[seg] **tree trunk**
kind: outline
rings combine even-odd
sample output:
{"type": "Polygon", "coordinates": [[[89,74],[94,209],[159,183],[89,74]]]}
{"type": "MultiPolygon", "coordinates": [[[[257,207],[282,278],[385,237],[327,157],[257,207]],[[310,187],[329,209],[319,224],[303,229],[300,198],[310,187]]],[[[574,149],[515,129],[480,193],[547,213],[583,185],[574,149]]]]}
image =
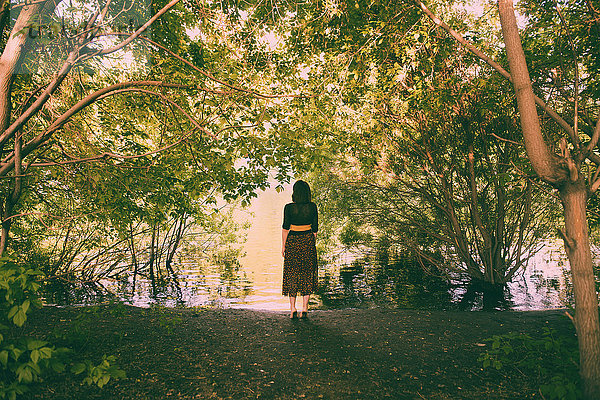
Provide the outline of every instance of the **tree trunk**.
{"type": "MultiPolygon", "coordinates": [[[[27,28],[33,18],[40,13],[44,6],[44,1],[33,5],[24,6],[19,15],[7,41],[0,57],[0,131],[4,131],[10,123],[11,118],[12,104],[11,92],[13,79],[23,53],[29,39],[27,28]]],[[[15,181],[13,190],[7,196],[2,207],[2,221],[0,233],[0,254],[4,253],[7,249],[10,227],[12,223],[13,209],[20,197],[22,188],[21,153],[22,141],[20,131],[15,136],[15,181]]],[[[0,10],[2,20],[1,29],[5,29],[4,23],[6,15],[10,10],[10,5],[3,1],[0,10]]],[[[4,150],[0,147],[0,153],[4,150]]]]}
{"type": "MultiPolygon", "coordinates": [[[[11,87],[15,73],[24,50],[30,37],[27,32],[27,28],[35,16],[39,14],[43,7],[42,3],[35,4],[23,7],[11,32],[0,57],[0,128],[2,132],[7,128],[10,122],[11,102],[11,87]]],[[[9,9],[3,10],[1,12],[9,12],[9,9]]]]}
{"type": "Polygon", "coordinates": [[[499,7],[500,18],[505,46],[510,69],[511,78],[515,92],[525,147],[532,166],[539,177],[552,185],[556,185],[569,179],[567,172],[558,165],[557,157],[552,153],[543,136],[539,119],[537,112],[535,98],[517,25],[512,0],[499,0],[499,7]]]}
{"type": "Polygon", "coordinates": [[[134,268],[132,288],[132,294],[135,294],[135,290],[136,282],[138,271],[138,263],[136,253],[132,222],[129,225],[129,242],[132,259],[132,263],[134,268]]]}
{"type": "Polygon", "coordinates": [[[154,272],[155,254],[155,250],[154,245],[155,247],[156,233],[156,226],[153,222],[152,227],[152,236],[149,251],[149,260],[148,258],[149,273],[152,289],[152,295],[156,295],[156,277],[154,272]]]}
{"type": "Polygon", "coordinates": [[[600,399],[600,326],[598,310],[598,296],[596,292],[588,232],[586,212],[587,190],[581,177],[577,182],[566,184],[560,191],[560,195],[564,209],[565,227],[565,248],[570,263],[576,307],[575,324],[578,338],[580,358],[580,372],[582,379],[585,399],[600,399]]]}
{"type": "Polygon", "coordinates": [[[0,236],[0,254],[4,254],[7,248],[10,228],[12,224],[13,210],[21,195],[22,189],[22,166],[21,149],[22,141],[21,136],[19,133],[15,138],[14,152],[15,156],[15,169],[14,173],[15,177],[15,183],[12,192],[8,194],[4,202],[2,217],[2,228],[0,236]]]}
{"type": "Polygon", "coordinates": [[[499,0],[499,11],[505,45],[518,106],[527,154],[538,176],[558,188],[564,209],[565,227],[564,238],[567,255],[569,259],[572,275],[576,309],[575,324],[578,337],[580,360],[580,368],[585,400],[600,399],[600,326],[598,314],[598,297],[596,292],[590,248],[586,213],[587,189],[581,174],[566,152],[564,160],[574,166],[568,170],[558,165],[555,154],[551,153],[542,135],[533,92],[514,12],[512,0],[499,0]]]}

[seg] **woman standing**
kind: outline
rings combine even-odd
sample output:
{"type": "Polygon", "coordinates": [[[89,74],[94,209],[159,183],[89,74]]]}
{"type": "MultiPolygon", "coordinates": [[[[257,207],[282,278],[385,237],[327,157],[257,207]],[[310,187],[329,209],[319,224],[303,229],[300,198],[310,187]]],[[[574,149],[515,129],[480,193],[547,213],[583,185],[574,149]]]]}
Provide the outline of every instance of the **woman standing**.
{"type": "Polygon", "coordinates": [[[289,296],[291,316],[292,320],[298,317],[296,306],[296,297],[299,293],[303,297],[301,317],[306,319],[310,294],[314,293],[317,285],[317,256],[315,243],[318,229],[318,214],[316,205],[311,200],[310,186],[304,181],[298,180],[293,186],[292,203],[285,204],[282,231],[282,254],[284,258],[282,295],[289,296]]]}

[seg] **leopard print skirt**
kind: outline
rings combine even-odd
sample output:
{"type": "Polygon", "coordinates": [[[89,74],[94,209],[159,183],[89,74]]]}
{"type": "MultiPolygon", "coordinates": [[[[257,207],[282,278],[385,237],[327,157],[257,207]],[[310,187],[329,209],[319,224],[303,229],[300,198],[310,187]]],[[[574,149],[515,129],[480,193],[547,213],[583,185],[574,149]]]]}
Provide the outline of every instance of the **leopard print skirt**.
{"type": "Polygon", "coordinates": [[[316,291],[318,274],[317,263],[317,255],[315,243],[315,235],[310,231],[290,231],[287,237],[284,254],[283,279],[282,294],[285,296],[309,295],[316,291]]]}

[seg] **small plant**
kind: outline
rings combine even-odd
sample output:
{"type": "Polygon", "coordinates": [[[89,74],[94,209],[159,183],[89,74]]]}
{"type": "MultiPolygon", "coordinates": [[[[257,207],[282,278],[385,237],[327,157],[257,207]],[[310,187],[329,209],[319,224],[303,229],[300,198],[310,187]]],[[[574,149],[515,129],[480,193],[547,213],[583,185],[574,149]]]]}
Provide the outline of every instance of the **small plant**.
{"type": "Polygon", "coordinates": [[[86,376],[82,382],[89,385],[96,385],[101,388],[108,383],[111,378],[116,379],[125,378],[126,376],[125,371],[114,365],[115,361],[115,357],[111,355],[111,356],[104,355],[100,364],[94,366],[92,362],[88,360],[73,365],[70,371],[77,375],[84,373],[86,373],[86,376]]]}
{"type": "Polygon", "coordinates": [[[183,322],[181,317],[176,315],[175,316],[170,313],[166,307],[157,304],[153,304],[151,309],[158,317],[158,323],[161,327],[161,328],[165,329],[168,334],[172,334],[175,329],[183,322]]]}
{"type": "Polygon", "coordinates": [[[111,300],[108,305],[108,313],[113,317],[121,317],[126,315],[128,310],[128,308],[124,303],[123,301],[119,300],[111,300]]]}
{"type": "MultiPolygon", "coordinates": [[[[53,333],[56,338],[65,342],[71,347],[78,349],[84,349],[87,343],[94,338],[95,322],[99,317],[108,316],[115,318],[125,315],[127,308],[122,302],[112,301],[108,304],[108,308],[97,305],[81,307],[71,323],[68,330],[65,330],[60,327],[56,327],[53,333]]],[[[121,331],[114,334],[122,339],[124,335],[121,331]]]]}
{"type": "Polygon", "coordinates": [[[578,352],[576,338],[558,335],[556,331],[546,327],[539,338],[533,337],[527,334],[517,333],[510,333],[502,335],[495,335],[486,341],[491,343],[491,349],[482,354],[478,359],[482,363],[484,368],[493,368],[497,370],[504,370],[521,373],[527,376],[536,376],[540,392],[545,399],[568,400],[575,400],[580,397],[578,365],[578,352]]]}

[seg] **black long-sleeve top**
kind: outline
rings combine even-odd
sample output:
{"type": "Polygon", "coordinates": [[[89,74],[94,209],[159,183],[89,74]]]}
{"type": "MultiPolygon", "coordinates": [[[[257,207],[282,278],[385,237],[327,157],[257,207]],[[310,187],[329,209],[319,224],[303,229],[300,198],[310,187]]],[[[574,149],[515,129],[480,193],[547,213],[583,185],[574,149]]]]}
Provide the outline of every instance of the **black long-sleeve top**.
{"type": "Polygon", "coordinates": [[[307,203],[289,203],[285,205],[284,210],[283,229],[289,230],[291,225],[311,225],[311,232],[318,232],[318,214],[316,204],[312,202],[307,203]]]}

